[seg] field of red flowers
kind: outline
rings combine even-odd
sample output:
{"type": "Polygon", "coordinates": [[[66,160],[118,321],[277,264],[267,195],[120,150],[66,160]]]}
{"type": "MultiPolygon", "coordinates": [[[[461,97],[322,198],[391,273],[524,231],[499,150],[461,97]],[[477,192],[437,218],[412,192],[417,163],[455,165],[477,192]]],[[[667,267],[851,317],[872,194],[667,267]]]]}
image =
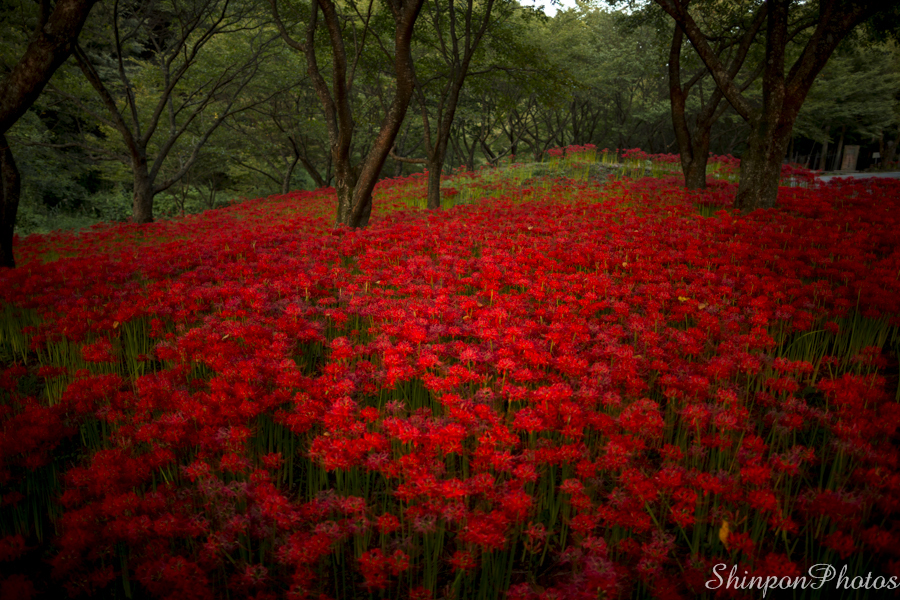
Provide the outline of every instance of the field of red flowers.
{"type": "MultiPolygon", "coordinates": [[[[707,192],[685,192],[675,177],[598,182],[589,178],[506,178],[488,172],[456,176],[451,194],[468,202],[433,213],[406,206],[425,196],[422,177],[380,183],[372,226],[362,231],[331,228],[333,202],[329,191],[292,193],[148,226],[119,225],[18,241],[18,268],[0,274],[0,587],[23,598],[63,587],[73,597],[205,599],[391,598],[525,599],[759,597],[760,592],[712,583],[719,564],[745,577],[799,577],[814,565],[830,564],[883,589],[900,573],[900,418],[896,356],[900,339],[900,185],[889,179],[781,189],[780,208],[743,215],[728,210],[735,184],[714,181],[707,192]]],[[[815,589],[796,589],[796,596],[819,597],[815,589]]]]}

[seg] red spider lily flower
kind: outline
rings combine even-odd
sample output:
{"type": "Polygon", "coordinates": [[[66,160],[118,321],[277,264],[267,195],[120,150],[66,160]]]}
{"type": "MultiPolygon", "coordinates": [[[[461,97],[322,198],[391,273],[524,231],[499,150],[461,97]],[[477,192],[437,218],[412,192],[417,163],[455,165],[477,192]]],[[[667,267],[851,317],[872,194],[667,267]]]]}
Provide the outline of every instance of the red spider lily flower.
{"type": "MultiPolygon", "coordinates": [[[[493,184],[493,202],[424,215],[411,211],[374,214],[367,233],[332,228],[303,211],[324,208],[326,193],[297,193],[251,202],[179,223],[29,238],[19,243],[27,269],[0,273],[3,307],[36,311],[40,324],[21,329],[31,353],[28,364],[0,370],[0,484],[4,507],[21,512],[27,478],[40,477],[51,461],[64,471],[53,566],[61,579],[98,588],[109,580],[108,557],[127,544],[130,567],[148,594],[315,598],[327,587],[328,556],[378,528],[386,545],[367,559],[373,587],[390,586],[407,568],[394,549],[420,556],[419,535],[443,531],[445,567],[459,551],[473,558],[521,538],[526,557],[512,557],[513,572],[542,560],[539,572],[567,575],[511,587],[508,597],[572,598],[628,595],[638,579],[649,594],[663,598],[702,593],[717,555],[689,557],[686,541],[731,522],[728,547],[757,572],[776,564],[781,532],[815,554],[868,552],[887,573],[897,569],[891,515],[900,510],[900,479],[895,441],[900,416],[878,338],[843,354],[837,337],[856,340],[855,322],[900,314],[896,237],[899,193],[892,181],[841,188],[781,189],[778,208],[745,216],[726,210],[698,221],[695,205],[728,209],[736,186],[714,182],[706,192],[686,192],[672,178],[606,183],[547,182],[549,201],[540,200],[542,185],[493,184]],[[122,376],[98,376],[56,358],[40,369],[31,363],[64,339],[68,345],[100,340],[122,376]],[[64,467],[57,450],[78,443],[77,432],[100,433],[79,464],[64,467]],[[240,562],[238,548],[265,548],[259,567],[240,562]],[[797,353],[813,337],[834,341],[806,357],[797,353]],[[820,467],[835,475],[826,491],[811,486],[820,467]],[[619,537],[612,563],[601,536],[619,537]],[[301,496],[286,488],[302,472],[301,496]],[[368,514],[369,501],[378,502],[381,518],[368,514]],[[21,396],[34,383],[41,399],[21,396]],[[362,481],[377,496],[361,498],[362,481]],[[317,496],[319,486],[341,489],[317,496]],[[181,588],[163,576],[187,580],[181,588]]],[[[395,199],[424,191],[424,178],[380,182],[377,192],[395,199]]],[[[567,161],[582,161],[591,148],[570,147],[556,152],[567,161]]],[[[468,173],[453,185],[468,194],[483,175],[468,173]]]]}
{"type": "Polygon", "coordinates": [[[265,468],[271,470],[275,470],[280,469],[284,462],[281,452],[272,453],[266,454],[262,456],[262,461],[265,468]]]}
{"type": "Polygon", "coordinates": [[[597,518],[585,513],[581,513],[571,518],[569,523],[569,527],[580,535],[586,536],[597,526],[597,518]]]}
{"type": "Polygon", "coordinates": [[[400,523],[398,518],[391,514],[387,513],[382,515],[377,519],[377,523],[376,525],[381,534],[386,535],[392,533],[400,528],[400,523]]]}
{"type": "Polygon", "coordinates": [[[196,563],[179,556],[165,556],[143,562],[137,567],[135,574],[138,581],[152,593],[159,596],[170,595],[192,600],[205,600],[213,597],[208,578],[196,563]]]}
{"type": "Polygon", "coordinates": [[[478,564],[478,562],[475,556],[472,552],[456,550],[449,561],[454,570],[459,571],[470,571],[476,568],[478,564]]]}
{"type": "Polygon", "coordinates": [[[503,494],[500,499],[500,505],[513,522],[521,522],[525,520],[531,511],[533,504],[533,497],[521,489],[513,489],[503,494]]]}
{"type": "Polygon", "coordinates": [[[628,491],[641,503],[645,503],[654,501],[660,491],[655,481],[634,468],[627,468],[621,473],[620,480],[628,491]]]}
{"type": "Polygon", "coordinates": [[[851,555],[858,551],[857,545],[852,536],[844,532],[838,530],[824,537],[823,544],[838,553],[842,560],[846,560],[851,555]]]}
{"type": "Polygon", "coordinates": [[[420,586],[412,588],[409,592],[409,596],[410,600],[429,600],[433,597],[431,591],[424,587],[420,586]]]}
{"type": "Polygon", "coordinates": [[[107,363],[116,361],[112,344],[108,338],[101,338],[96,341],[82,347],[81,352],[81,356],[85,361],[99,363],[107,363]]]}
{"type": "Polygon", "coordinates": [[[0,580],[0,596],[7,598],[15,598],[21,600],[29,600],[37,596],[37,591],[31,579],[25,575],[21,574],[14,574],[0,580]]]}
{"type": "Polygon", "coordinates": [[[517,584],[511,585],[506,594],[506,598],[509,600],[534,600],[540,597],[538,593],[533,590],[531,585],[527,583],[519,583],[517,584]]]}
{"type": "Polygon", "coordinates": [[[18,559],[27,549],[25,539],[21,534],[16,534],[0,538],[0,562],[9,562],[18,559]]]}
{"type": "Polygon", "coordinates": [[[681,528],[685,529],[694,525],[696,518],[695,514],[696,512],[698,493],[694,490],[689,488],[679,488],[673,494],[673,498],[674,502],[669,509],[670,513],[669,518],[681,528]]]}
{"type": "Polygon", "coordinates": [[[389,575],[398,575],[409,568],[409,557],[398,549],[391,555],[384,555],[380,549],[374,549],[366,552],[358,559],[360,570],[364,578],[364,586],[371,589],[385,589],[388,584],[389,575]]]}
{"type": "Polygon", "coordinates": [[[458,535],[461,542],[474,545],[486,551],[503,549],[507,544],[506,531],[510,522],[507,516],[501,512],[494,511],[490,513],[476,514],[470,515],[465,529],[458,535]]]}

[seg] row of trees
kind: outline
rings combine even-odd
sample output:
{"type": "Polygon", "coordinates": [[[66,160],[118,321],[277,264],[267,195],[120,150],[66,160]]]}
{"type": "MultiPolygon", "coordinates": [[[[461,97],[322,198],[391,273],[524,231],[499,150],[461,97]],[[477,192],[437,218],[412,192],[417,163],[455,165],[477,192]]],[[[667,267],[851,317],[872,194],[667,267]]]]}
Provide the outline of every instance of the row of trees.
{"type": "Polygon", "coordinates": [[[65,203],[114,186],[130,189],[133,221],[153,221],[155,198],[183,194],[188,186],[204,187],[211,195],[223,187],[242,192],[284,191],[300,185],[334,185],[338,196],[338,223],[356,227],[367,224],[377,178],[424,167],[429,171],[428,207],[440,207],[440,174],[450,168],[496,162],[511,155],[539,158],[551,146],[592,143],[605,147],[679,152],[688,187],[703,187],[709,151],[743,153],[737,205],[746,209],[774,205],[780,167],[796,132],[827,146],[834,132],[880,136],[887,155],[897,144],[897,53],[887,39],[898,21],[897,2],[750,0],[659,0],[633,3],[626,12],[612,12],[586,2],[549,20],[528,4],[510,0],[130,0],[43,0],[36,4],[24,2],[4,8],[1,56],[6,73],[0,91],[0,137],[2,156],[0,263],[13,265],[12,234],[23,180],[12,150],[22,157],[26,196],[47,203],[65,203]],[[877,77],[867,94],[815,82],[837,50],[827,81],[842,83],[841,67],[860,78],[877,77]],[[816,111],[802,111],[807,95],[816,111]],[[48,178],[46,165],[59,165],[48,178]]]}

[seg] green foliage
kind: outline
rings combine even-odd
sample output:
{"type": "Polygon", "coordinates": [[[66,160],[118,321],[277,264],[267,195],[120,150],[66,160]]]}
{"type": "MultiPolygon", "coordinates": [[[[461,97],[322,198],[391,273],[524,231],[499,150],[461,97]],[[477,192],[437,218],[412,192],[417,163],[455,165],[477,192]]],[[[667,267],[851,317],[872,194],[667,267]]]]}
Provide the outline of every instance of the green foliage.
{"type": "Polygon", "coordinates": [[[795,124],[795,134],[818,142],[831,141],[835,131],[845,127],[849,134],[856,134],[862,137],[877,137],[886,130],[900,123],[900,50],[895,43],[888,43],[866,46],[846,45],[832,57],[812,87],[795,124]]]}
{"type": "Polygon", "coordinates": [[[232,195],[218,194],[214,188],[201,185],[196,187],[192,186],[175,193],[162,193],[157,200],[158,213],[164,217],[175,217],[186,214],[195,214],[228,205],[233,199],[232,195]]]}
{"type": "MultiPolygon", "coordinates": [[[[172,52],[173,23],[220,5],[220,0],[151,0],[141,3],[99,3],[79,39],[131,129],[146,135],[157,112],[160,117],[145,145],[150,165],[159,160],[156,182],[171,180],[173,185],[156,196],[161,217],[193,212],[240,197],[279,193],[284,189],[313,188],[332,183],[331,150],[319,100],[308,77],[305,57],[278,41],[266,2],[229,3],[229,26],[204,41],[202,26],[189,36],[188,47],[198,46],[195,58],[172,52]],[[210,94],[220,77],[264,46],[251,74],[210,94]],[[121,43],[121,73],[111,20],[117,5],[121,43]],[[167,79],[173,86],[170,103],[164,100],[167,79]],[[177,81],[170,79],[179,66],[187,67],[177,81]],[[126,98],[128,85],[134,98],[134,111],[126,98]],[[171,58],[173,69],[162,68],[171,58]]],[[[666,67],[673,22],[653,3],[634,2],[628,11],[615,10],[610,3],[583,1],[548,18],[529,1],[495,0],[494,17],[473,59],[453,122],[445,169],[499,162],[512,156],[539,163],[548,147],[591,143],[602,149],[641,147],[651,152],[671,152],[675,147],[670,115],[666,67]]],[[[16,232],[21,234],[128,218],[132,204],[133,174],[129,149],[97,94],[73,59],[60,68],[32,110],[8,133],[22,174],[22,196],[16,232]]],[[[881,18],[835,54],[810,92],[794,128],[795,137],[834,142],[842,129],[853,144],[879,138],[890,148],[900,124],[900,52],[890,39],[896,24],[881,18]]],[[[347,1],[343,27],[353,76],[351,94],[355,124],[353,162],[358,163],[371,144],[392,93],[392,20],[384,2],[347,1]],[[361,43],[368,18],[367,43],[361,43]]],[[[426,3],[416,29],[413,55],[432,129],[451,68],[440,42],[448,40],[446,16],[434,16],[446,6],[426,3]]],[[[38,4],[22,2],[0,5],[0,72],[20,56],[36,23],[38,4]]],[[[725,3],[693,0],[698,23],[710,32],[723,22],[745,20],[760,0],[725,3]]],[[[714,127],[711,150],[715,155],[738,151],[746,138],[746,124],[728,109],[714,127]]],[[[409,109],[396,146],[399,156],[423,157],[422,104],[409,109]]],[[[304,39],[310,4],[307,0],[281,0],[280,13],[296,39],[304,39]]],[[[325,31],[315,39],[318,60],[327,81],[331,81],[331,46],[325,31]]],[[[714,85],[708,78],[701,80],[688,97],[687,114],[696,114],[714,85]]],[[[705,67],[687,42],[682,57],[683,77],[705,67]]],[[[407,175],[423,167],[388,159],[382,175],[407,175]]],[[[751,101],[759,97],[759,84],[743,92],[751,101]]],[[[795,39],[789,54],[805,43],[804,32],[795,39]]],[[[761,44],[751,49],[751,63],[758,62],[761,44]]],[[[485,5],[475,2],[476,17],[485,5]]]]}
{"type": "Polygon", "coordinates": [[[85,228],[101,222],[124,221],[130,217],[130,195],[120,188],[103,191],[86,197],[77,208],[57,207],[49,207],[35,200],[33,196],[25,196],[20,204],[16,224],[16,233],[23,236],[35,233],[47,233],[57,230],[69,230],[85,228]]]}
{"type": "Polygon", "coordinates": [[[15,231],[20,235],[43,233],[59,229],[76,229],[89,226],[99,221],[115,221],[127,218],[130,201],[126,193],[78,147],[62,144],[67,138],[67,131],[74,127],[72,115],[59,109],[45,102],[39,102],[18,121],[9,132],[8,137],[15,148],[17,163],[22,179],[22,189],[15,231]]]}
{"type": "Polygon", "coordinates": [[[48,128],[47,121],[53,118],[44,107],[39,107],[35,110],[28,111],[11,129],[8,136],[17,149],[17,162],[23,181],[23,195],[33,202],[51,207],[60,207],[66,209],[74,209],[81,205],[85,198],[97,188],[97,174],[82,162],[84,157],[74,149],[58,150],[49,146],[55,141],[53,132],[48,128]]]}

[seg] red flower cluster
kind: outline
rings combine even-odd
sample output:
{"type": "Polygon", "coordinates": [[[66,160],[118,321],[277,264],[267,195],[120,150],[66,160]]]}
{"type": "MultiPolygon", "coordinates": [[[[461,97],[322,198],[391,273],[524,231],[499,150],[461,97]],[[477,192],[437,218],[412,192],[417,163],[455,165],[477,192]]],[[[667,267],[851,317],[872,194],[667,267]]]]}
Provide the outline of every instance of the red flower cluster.
{"type": "MultiPolygon", "coordinates": [[[[889,180],[782,189],[779,208],[743,216],[727,211],[735,186],[721,182],[704,192],[685,192],[674,178],[599,183],[558,177],[523,194],[516,180],[490,179],[491,200],[435,213],[408,209],[408,196],[422,193],[424,178],[379,183],[378,213],[367,231],[330,229],[322,216],[332,210],[328,192],[288,194],[151,226],[109,226],[84,235],[59,234],[22,240],[22,268],[0,273],[4,351],[12,354],[14,335],[27,340],[26,349],[0,371],[0,490],[3,506],[1,553],[13,558],[35,529],[34,511],[53,514],[59,533],[52,541],[54,574],[76,596],[107,586],[138,586],[152,597],[207,598],[347,597],[356,589],[383,590],[395,596],[550,598],[646,595],[674,598],[700,594],[714,564],[727,561],[750,573],[795,573],[816,562],[864,560],[890,574],[900,565],[898,410],[890,377],[900,311],[900,188],[889,180]],[[711,218],[698,217],[697,204],[724,207],[711,218]]],[[[468,190],[489,176],[480,172],[459,174],[468,190]]],[[[560,157],[597,150],[569,147],[560,157]]]]}

